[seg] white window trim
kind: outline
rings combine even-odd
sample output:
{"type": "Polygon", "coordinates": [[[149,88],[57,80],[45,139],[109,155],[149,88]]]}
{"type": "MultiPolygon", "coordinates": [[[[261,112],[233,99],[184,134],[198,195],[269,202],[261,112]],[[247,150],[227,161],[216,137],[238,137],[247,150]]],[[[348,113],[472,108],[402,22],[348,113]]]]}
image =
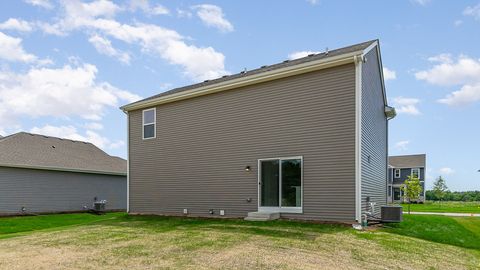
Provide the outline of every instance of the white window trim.
{"type": "Polygon", "coordinates": [[[291,157],[267,158],[262,159],[258,159],[257,165],[257,169],[258,177],[257,175],[258,189],[258,212],[267,212],[290,213],[303,213],[303,208],[304,202],[303,198],[304,190],[303,177],[304,173],[303,164],[303,156],[295,156],[291,157]],[[282,179],[281,170],[281,160],[290,160],[293,159],[300,159],[301,163],[301,207],[287,207],[281,206],[281,183],[282,179]],[[269,160],[279,160],[279,207],[262,207],[261,204],[261,162],[269,160]]]}
{"type": "Polygon", "coordinates": [[[394,178],[400,178],[401,176],[401,170],[399,169],[395,169],[394,174],[394,178]],[[397,173],[398,171],[398,175],[397,173]]]}
{"type": "Polygon", "coordinates": [[[418,177],[420,180],[420,172],[421,174],[420,168],[411,168],[411,174],[410,174],[412,178],[413,176],[413,172],[414,170],[418,170],[418,177]]]}
{"type": "Polygon", "coordinates": [[[156,108],[150,108],[142,111],[142,139],[144,140],[155,139],[156,137],[156,108]],[[153,124],[154,126],[154,136],[152,137],[145,138],[144,129],[146,125],[150,125],[153,124]],[[145,124],[144,117],[144,115],[146,111],[153,111],[154,113],[154,119],[152,123],[149,123],[145,124]]]}

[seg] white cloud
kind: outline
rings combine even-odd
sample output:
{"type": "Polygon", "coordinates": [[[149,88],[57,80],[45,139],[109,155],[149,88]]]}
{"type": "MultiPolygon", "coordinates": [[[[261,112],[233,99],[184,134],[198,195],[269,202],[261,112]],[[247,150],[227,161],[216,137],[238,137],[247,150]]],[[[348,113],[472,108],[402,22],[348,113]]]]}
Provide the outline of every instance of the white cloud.
{"type": "Polygon", "coordinates": [[[400,151],[404,151],[407,150],[408,146],[410,142],[411,141],[405,140],[401,141],[400,141],[396,143],[395,144],[395,148],[400,151]]]}
{"type": "Polygon", "coordinates": [[[97,1],[87,4],[74,0],[62,2],[64,12],[63,17],[52,24],[44,25],[51,32],[65,34],[75,30],[82,30],[89,34],[93,31],[101,35],[105,38],[113,38],[129,44],[139,45],[144,53],[150,53],[161,57],[171,64],[181,66],[186,76],[195,81],[200,81],[208,79],[216,78],[229,73],[225,69],[224,64],[225,58],[223,54],[216,51],[211,47],[198,47],[194,45],[187,44],[184,37],[175,31],[152,24],[135,23],[133,24],[123,24],[111,18],[122,9],[111,2],[101,1],[97,1]]]}
{"type": "Polygon", "coordinates": [[[103,129],[103,125],[101,123],[95,122],[90,122],[88,123],[87,123],[83,126],[87,129],[94,130],[101,130],[103,129]]]}
{"type": "Polygon", "coordinates": [[[152,7],[149,2],[148,0],[131,0],[130,3],[130,10],[135,11],[139,9],[149,15],[165,15],[170,14],[170,12],[167,8],[160,4],[158,4],[152,7]]]}
{"type": "Polygon", "coordinates": [[[223,32],[230,32],[234,30],[233,26],[225,17],[225,15],[220,7],[215,5],[207,4],[203,4],[201,5],[197,5],[192,7],[196,12],[197,15],[205,25],[216,28],[223,32]]]}
{"type": "Polygon", "coordinates": [[[480,4],[475,5],[477,6],[469,6],[464,10],[463,14],[467,16],[471,16],[475,18],[476,20],[480,20],[480,4]]]}
{"type": "Polygon", "coordinates": [[[112,46],[111,41],[105,38],[95,34],[89,38],[89,42],[94,45],[94,46],[99,53],[112,57],[113,57],[126,64],[130,64],[130,56],[128,53],[120,51],[116,49],[112,46]]]}
{"type": "Polygon", "coordinates": [[[432,68],[415,73],[415,77],[419,80],[424,80],[432,84],[443,86],[448,86],[471,83],[480,81],[480,59],[475,59],[462,55],[455,59],[450,54],[442,54],[429,58],[429,61],[437,63],[432,68]]]}
{"type": "Polygon", "coordinates": [[[455,171],[451,168],[448,167],[444,167],[439,169],[439,173],[443,175],[449,175],[454,173],[455,171]]]}
{"type": "Polygon", "coordinates": [[[83,135],[73,126],[70,125],[66,126],[58,126],[46,125],[42,127],[34,127],[29,131],[32,133],[45,135],[74,140],[80,141],[89,142],[103,149],[111,149],[118,148],[124,145],[124,141],[118,140],[113,142],[107,138],[102,136],[96,132],[90,130],[86,130],[83,135]]]}
{"type": "Polygon", "coordinates": [[[453,106],[461,106],[480,101],[480,59],[476,59],[463,55],[456,58],[453,57],[449,54],[442,54],[429,58],[429,61],[435,63],[433,67],[427,70],[420,71],[414,74],[418,80],[424,80],[430,84],[442,86],[461,86],[460,89],[455,91],[443,98],[438,100],[438,102],[453,106]]]}
{"type": "Polygon", "coordinates": [[[407,98],[403,97],[399,96],[401,97],[395,97],[393,100],[395,108],[396,106],[396,111],[399,113],[403,113],[413,115],[420,115],[421,113],[417,107],[418,103],[420,103],[420,100],[415,98],[407,98]]]}
{"type": "Polygon", "coordinates": [[[383,67],[383,71],[384,79],[385,81],[392,80],[396,79],[396,72],[393,70],[388,69],[387,67],[383,67]]]}
{"type": "Polygon", "coordinates": [[[452,55],[447,53],[443,53],[441,54],[429,57],[428,60],[428,61],[433,62],[443,63],[447,63],[449,64],[453,62],[452,55]]]}
{"type": "Polygon", "coordinates": [[[180,18],[191,18],[193,16],[191,12],[187,10],[179,9],[175,10],[177,11],[177,16],[180,18]]]}
{"type": "Polygon", "coordinates": [[[428,5],[431,1],[432,0],[411,0],[411,2],[412,2],[419,5],[424,6],[428,5]]]}
{"type": "Polygon", "coordinates": [[[463,24],[463,21],[461,20],[455,20],[454,22],[454,26],[458,27],[459,26],[463,24]]]}
{"type": "Polygon", "coordinates": [[[52,9],[54,7],[52,3],[48,0],[24,0],[24,2],[25,2],[32,5],[41,7],[47,9],[52,9]]]}
{"type": "Polygon", "coordinates": [[[113,18],[122,8],[113,2],[105,0],[98,0],[86,3],[79,1],[66,1],[62,4],[66,12],[69,16],[69,18],[65,18],[73,21],[78,20],[79,22],[83,20],[88,19],[99,17],[106,18],[113,18]]]}
{"type": "Polygon", "coordinates": [[[306,0],[307,2],[313,5],[317,5],[319,2],[319,0],[306,0]]]}
{"type": "Polygon", "coordinates": [[[33,30],[32,24],[24,20],[21,20],[13,18],[9,18],[8,20],[0,24],[0,29],[5,30],[13,30],[23,32],[29,32],[33,30]]]}
{"type": "Polygon", "coordinates": [[[317,54],[321,52],[315,51],[297,51],[289,54],[288,57],[291,61],[292,60],[300,58],[305,57],[312,54],[317,54]]]}
{"type": "Polygon", "coordinates": [[[459,106],[466,105],[470,104],[474,102],[480,101],[480,83],[475,83],[477,84],[468,84],[461,87],[460,90],[455,91],[443,98],[438,100],[438,102],[452,106],[459,106]]]}
{"type": "Polygon", "coordinates": [[[100,120],[104,114],[105,109],[109,107],[118,107],[120,102],[132,102],[141,98],[129,92],[117,88],[106,82],[100,82],[96,81],[97,68],[90,64],[84,64],[78,67],[67,65],[62,68],[55,69],[45,68],[31,68],[28,72],[21,74],[10,72],[0,71],[0,123],[14,122],[14,119],[22,116],[35,117],[48,116],[62,118],[77,116],[91,120],[100,120]]]}
{"type": "Polygon", "coordinates": [[[159,4],[155,6],[151,9],[151,13],[155,15],[166,15],[170,13],[170,11],[165,7],[159,4]]]}
{"type": "Polygon", "coordinates": [[[5,60],[14,62],[15,61],[25,62],[27,63],[36,61],[37,57],[35,55],[27,53],[23,48],[22,44],[22,39],[9,36],[1,32],[0,33],[0,58],[5,60]]]}

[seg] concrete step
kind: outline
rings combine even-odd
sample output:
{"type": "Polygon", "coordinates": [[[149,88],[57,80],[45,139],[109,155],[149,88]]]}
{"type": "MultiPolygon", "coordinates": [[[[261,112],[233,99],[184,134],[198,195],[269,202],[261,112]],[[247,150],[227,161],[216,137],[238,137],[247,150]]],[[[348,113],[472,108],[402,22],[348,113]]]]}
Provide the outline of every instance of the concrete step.
{"type": "Polygon", "coordinates": [[[248,217],[248,216],[244,218],[244,220],[249,221],[267,221],[271,220],[269,218],[255,217],[248,217]]]}
{"type": "Polygon", "coordinates": [[[280,213],[261,212],[249,212],[247,218],[246,216],[245,220],[254,221],[262,221],[275,220],[280,218],[280,213]]]}

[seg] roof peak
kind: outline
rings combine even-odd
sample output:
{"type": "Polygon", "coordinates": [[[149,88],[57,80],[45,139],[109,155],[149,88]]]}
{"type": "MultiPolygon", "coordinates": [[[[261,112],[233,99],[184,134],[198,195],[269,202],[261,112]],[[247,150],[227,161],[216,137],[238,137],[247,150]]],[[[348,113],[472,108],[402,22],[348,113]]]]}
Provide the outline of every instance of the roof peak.
{"type": "Polygon", "coordinates": [[[416,154],[400,155],[392,155],[388,157],[401,157],[416,156],[426,156],[426,154],[424,153],[420,154],[416,154]]]}
{"type": "Polygon", "coordinates": [[[26,131],[22,131],[15,133],[5,137],[3,138],[11,137],[22,134],[27,135],[41,137],[48,139],[56,139],[64,141],[68,141],[76,143],[92,144],[93,145],[92,143],[84,141],[70,139],[53,136],[41,134],[25,132],[26,131]]]}
{"type": "Polygon", "coordinates": [[[303,65],[317,61],[327,61],[336,57],[337,57],[363,51],[367,49],[373,45],[378,44],[379,40],[377,39],[367,41],[348,46],[328,50],[321,53],[310,55],[296,59],[290,60],[286,60],[269,65],[262,65],[261,67],[250,70],[243,70],[240,72],[234,74],[226,75],[213,79],[206,80],[202,82],[192,84],[174,88],[146,98],[123,106],[121,108],[122,110],[127,111],[134,110],[131,108],[139,109],[145,107],[145,103],[149,103],[153,100],[180,93],[186,91],[193,91],[207,87],[214,87],[221,84],[228,84],[229,81],[240,80],[248,78],[269,72],[272,72],[286,68],[292,68],[292,66],[303,65]]]}

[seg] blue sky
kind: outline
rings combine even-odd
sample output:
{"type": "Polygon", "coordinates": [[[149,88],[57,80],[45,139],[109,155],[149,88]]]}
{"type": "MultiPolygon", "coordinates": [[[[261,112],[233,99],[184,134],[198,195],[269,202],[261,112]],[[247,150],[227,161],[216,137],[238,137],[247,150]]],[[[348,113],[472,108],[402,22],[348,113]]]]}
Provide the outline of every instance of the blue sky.
{"type": "Polygon", "coordinates": [[[3,1],[0,5],[0,135],[7,135],[20,130],[93,142],[110,154],[126,157],[126,122],[119,106],[172,88],[223,75],[278,62],[310,52],[319,52],[376,38],[380,39],[389,103],[397,108],[398,116],[390,122],[390,155],[427,153],[427,187],[439,175],[444,175],[451,190],[480,190],[480,119],[480,1],[443,1],[429,0],[363,1],[292,0],[284,1],[117,1],[70,1],[26,0],[22,1],[3,1]]]}

